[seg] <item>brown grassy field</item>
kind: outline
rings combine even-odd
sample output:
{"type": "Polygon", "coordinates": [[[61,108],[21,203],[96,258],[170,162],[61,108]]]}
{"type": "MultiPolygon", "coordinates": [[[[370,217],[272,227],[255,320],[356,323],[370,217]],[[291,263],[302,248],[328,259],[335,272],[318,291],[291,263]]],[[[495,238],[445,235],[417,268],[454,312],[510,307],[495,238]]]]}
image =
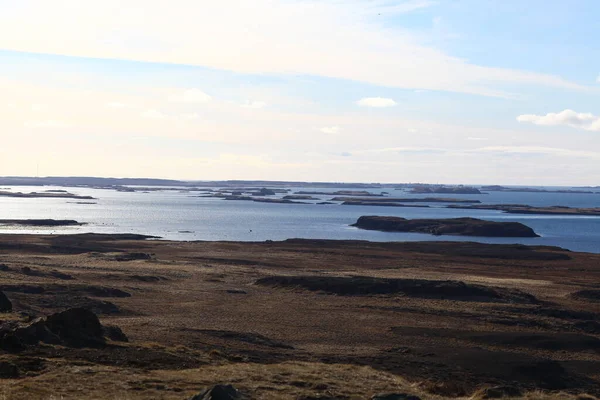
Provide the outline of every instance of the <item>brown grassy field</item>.
{"type": "Polygon", "coordinates": [[[104,324],[120,326],[130,342],[111,342],[100,348],[79,348],[41,343],[18,352],[0,351],[0,360],[18,366],[19,378],[0,379],[0,399],[187,399],[205,387],[219,383],[230,383],[251,399],[367,399],[378,393],[409,393],[424,399],[483,398],[487,387],[507,385],[523,392],[522,398],[574,399],[581,395],[600,396],[600,308],[600,255],[570,252],[555,248],[440,242],[400,243],[300,240],[261,243],[145,241],[95,235],[54,236],[0,235],[0,288],[13,303],[13,313],[0,314],[0,321],[25,320],[75,307],[92,309],[104,324]]]}

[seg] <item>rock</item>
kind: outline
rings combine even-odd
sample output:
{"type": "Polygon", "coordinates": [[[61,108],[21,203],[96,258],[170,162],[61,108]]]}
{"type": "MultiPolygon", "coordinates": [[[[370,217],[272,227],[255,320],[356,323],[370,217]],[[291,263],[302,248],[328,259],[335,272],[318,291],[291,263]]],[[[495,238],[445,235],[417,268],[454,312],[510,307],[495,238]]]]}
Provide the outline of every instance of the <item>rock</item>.
{"type": "Polygon", "coordinates": [[[122,262],[124,261],[145,260],[150,260],[153,258],[151,254],[135,252],[133,253],[127,253],[116,256],[114,260],[122,262]]]}
{"type": "Polygon", "coordinates": [[[129,342],[128,338],[119,327],[111,325],[106,325],[108,326],[103,326],[103,332],[104,336],[114,341],[125,342],[129,342]]]}
{"type": "Polygon", "coordinates": [[[3,272],[9,271],[11,270],[9,266],[5,264],[0,264],[0,271],[5,271],[3,272]]]}
{"type": "Polygon", "coordinates": [[[243,290],[239,289],[229,289],[225,291],[230,294],[247,294],[247,292],[243,290]]]}
{"type": "Polygon", "coordinates": [[[586,321],[581,321],[574,324],[574,327],[579,330],[592,334],[600,334],[600,322],[592,320],[588,320],[586,321]]]}
{"type": "Polygon", "coordinates": [[[10,362],[4,361],[0,361],[0,379],[5,379],[18,378],[20,374],[17,366],[10,362]]]}
{"type": "Polygon", "coordinates": [[[219,384],[203,391],[196,395],[191,397],[189,400],[238,400],[242,399],[240,392],[231,385],[223,385],[219,384]]]}
{"type": "Polygon", "coordinates": [[[375,395],[370,399],[375,400],[421,400],[421,398],[417,396],[412,395],[403,393],[392,393],[388,394],[379,394],[375,395]]]}
{"type": "Polygon", "coordinates": [[[486,302],[535,304],[539,301],[533,296],[520,290],[465,283],[461,281],[390,278],[382,278],[363,276],[344,277],[326,276],[269,276],[258,279],[254,284],[275,287],[298,288],[344,296],[395,295],[401,295],[416,298],[425,298],[445,300],[486,302]]]}
{"type": "Polygon", "coordinates": [[[5,294],[1,291],[0,292],[0,312],[8,312],[12,311],[12,303],[5,294]]]}
{"type": "Polygon", "coordinates": [[[597,290],[592,289],[588,290],[582,290],[571,294],[571,297],[580,300],[587,300],[595,302],[600,302],[600,290],[597,290]]]}
{"type": "Polygon", "coordinates": [[[0,348],[12,352],[20,351],[29,345],[36,345],[41,342],[49,344],[58,344],[71,347],[101,347],[105,345],[103,328],[95,314],[88,310],[81,308],[73,308],[65,311],[53,314],[45,318],[38,318],[27,324],[16,324],[0,327],[0,348]]]}
{"type": "Polygon", "coordinates": [[[529,226],[516,222],[501,222],[481,220],[473,218],[429,219],[416,219],[410,220],[398,217],[376,216],[361,216],[356,223],[352,225],[361,229],[394,232],[405,232],[424,233],[436,235],[452,235],[471,236],[494,237],[539,237],[529,226]]]}
{"type": "Polygon", "coordinates": [[[497,386],[493,387],[490,387],[483,390],[481,397],[483,399],[495,399],[507,397],[519,397],[523,396],[522,390],[516,387],[510,386],[497,386]]]}
{"type": "Polygon", "coordinates": [[[103,331],[102,326],[97,316],[89,310],[81,308],[73,308],[59,313],[53,314],[46,318],[44,324],[50,331],[56,335],[66,344],[75,347],[96,347],[104,344],[103,331]]]}

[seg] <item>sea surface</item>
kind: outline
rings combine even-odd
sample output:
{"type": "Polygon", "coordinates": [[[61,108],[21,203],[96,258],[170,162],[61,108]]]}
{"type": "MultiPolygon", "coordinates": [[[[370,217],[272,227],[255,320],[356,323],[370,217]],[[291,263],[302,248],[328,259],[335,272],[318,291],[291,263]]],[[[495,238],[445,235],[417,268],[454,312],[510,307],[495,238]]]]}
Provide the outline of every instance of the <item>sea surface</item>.
{"type": "MultiPolygon", "coordinates": [[[[294,238],[346,239],[377,241],[475,241],[491,243],[515,243],[559,246],[575,251],[600,253],[600,216],[561,216],[508,214],[492,210],[466,210],[445,208],[445,204],[428,203],[429,208],[328,205],[306,204],[272,204],[247,201],[231,201],[218,198],[195,197],[205,193],[184,191],[120,192],[111,189],[71,188],[44,186],[16,186],[0,188],[4,190],[27,192],[63,189],[75,194],[94,196],[97,200],[57,199],[49,198],[18,198],[0,197],[0,219],[73,219],[87,224],[82,226],[51,228],[35,228],[0,225],[0,233],[29,233],[62,234],[91,232],[104,233],[135,233],[159,236],[164,239],[189,241],[194,240],[261,241],[294,238]],[[445,236],[410,233],[392,233],[362,230],[349,226],[363,215],[385,215],[409,218],[449,218],[466,216],[497,221],[517,221],[532,227],[541,238],[496,238],[445,236]],[[91,201],[97,204],[75,204],[79,201],[91,201]]],[[[593,194],[492,192],[480,195],[424,195],[410,194],[403,190],[385,189],[368,189],[371,193],[388,192],[391,197],[446,197],[479,200],[484,204],[524,204],[536,206],[600,207],[600,189],[593,194]]],[[[295,187],[289,194],[299,190],[333,192],[341,189],[301,188],[295,187]]],[[[316,196],[325,202],[333,196],[316,196]]],[[[544,188],[548,189],[570,189],[566,188],[544,188]]]]}

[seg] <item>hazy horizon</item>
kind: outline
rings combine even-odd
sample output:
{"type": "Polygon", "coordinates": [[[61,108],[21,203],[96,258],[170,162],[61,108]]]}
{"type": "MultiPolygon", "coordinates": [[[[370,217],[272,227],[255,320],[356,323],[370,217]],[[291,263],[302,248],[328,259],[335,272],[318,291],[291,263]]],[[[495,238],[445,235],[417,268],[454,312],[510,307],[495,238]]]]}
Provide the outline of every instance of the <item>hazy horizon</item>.
{"type": "Polygon", "coordinates": [[[165,179],[194,180],[269,180],[339,182],[403,182],[564,186],[600,185],[600,50],[599,3],[592,0],[573,1],[385,0],[363,1],[268,0],[215,2],[183,0],[119,1],[27,0],[0,3],[0,120],[0,176],[153,176],[165,179]]]}

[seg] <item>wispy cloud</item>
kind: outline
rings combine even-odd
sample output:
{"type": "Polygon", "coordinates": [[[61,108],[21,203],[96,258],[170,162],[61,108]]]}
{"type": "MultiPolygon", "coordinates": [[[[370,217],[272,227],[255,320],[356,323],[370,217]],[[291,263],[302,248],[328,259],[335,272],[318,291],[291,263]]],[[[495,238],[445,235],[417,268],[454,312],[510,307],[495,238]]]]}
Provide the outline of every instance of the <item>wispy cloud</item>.
{"type": "Polygon", "coordinates": [[[544,126],[568,126],[582,129],[590,131],[600,131],[600,116],[597,116],[590,113],[579,113],[570,109],[566,109],[558,113],[549,113],[545,115],[524,114],[517,117],[518,122],[526,122],[544,126]]]}
{"type": "Polygon", "coordinates": [[[373,97],[367,98],[362,98],[355,103],[360,106],[367,107],[381,108],[390,107],[397,105],[397,104],[393,99],[389,98],[373,97]]]}
{"type": "Polygon", "coordinates": [[[215,1],[173,0],[167,10],[162,0],[129,0],[125,6],[121,0],[88,1],[83,8],[80,0],[62,0],[58,2],[30,0],[27,7],[8,8],[0,14],[0,49],[84,57],[193,65],[244,73],[302,75],[312,75],[359,81],[381,86],[449,91],[491,96],[511,96],[502,88],[503,84],[531,84],[567,89],[588,89],[583,86],[554,75],[478,65],[427,45],[421,31],[386,24],[385,17],[395,13],[410,13],[435,5],[434,1],[386,1],[342,0],[329,2],[313,0],[255,0],[250,4],[244,1],[215,1]],[[198,40],[212,36],[219,40],[198,40]],[[144,9],[143,18],[139,15],[139,9],[144,9]]]}
{"type": "Polygon", "coordinates": [[[571,157],[600,158],[600,152],[551,147],[537,146],[489,146],[471,151],[476,153],[480,152],[487,153],[508,154],[517,155],[541,155],[554,156],[571,157]]]}
{"type": "Polygon", "coordinates": [[[169,101],[176,103],[206,103],[212,100],[211,96],[198,89],[188,89],[183,91],[179,93],[175,93],[169,96],[169,101]]]}
{"type": "Polygon", "coordinates": [[[163,119],[167,118],[167,115],[160,111],[154,109],[150,109],[141,113],[141,116],[145,118],[154,119],[163,119]]]}
{"type": "Polygon", "coordinates": [[[340,131],[340,127],[338,126],[331,126],[329,127],[324,127],[320,128],[320,131],[327,134],[338,134],[340,131]]]}
{"type": "Polygon", "coordinates": [[[260,101],[251,101],[249,100],[241,106],[244,108],[256,109],[260,109],[263,108],[267,105],[266,102],[260,101]]]}

